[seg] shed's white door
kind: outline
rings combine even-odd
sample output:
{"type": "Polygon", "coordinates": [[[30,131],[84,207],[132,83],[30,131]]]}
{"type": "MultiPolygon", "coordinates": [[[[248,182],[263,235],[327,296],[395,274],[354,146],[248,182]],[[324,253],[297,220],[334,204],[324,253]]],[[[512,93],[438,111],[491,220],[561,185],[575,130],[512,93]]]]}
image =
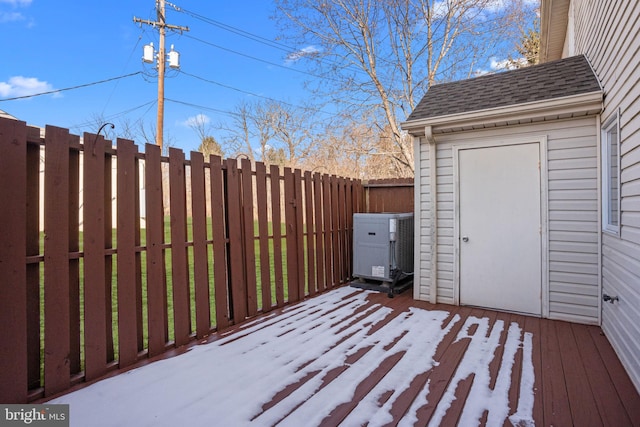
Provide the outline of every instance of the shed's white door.
{"type": "Polygon", "coordinates": [[[541,196],[539,159],[539,143],[513,145],[458,150],[458,162],[459,180],[459,229],[460,267],[459,296],[461,304],[541,315],[542,263],[541,240],[541,196]]]}

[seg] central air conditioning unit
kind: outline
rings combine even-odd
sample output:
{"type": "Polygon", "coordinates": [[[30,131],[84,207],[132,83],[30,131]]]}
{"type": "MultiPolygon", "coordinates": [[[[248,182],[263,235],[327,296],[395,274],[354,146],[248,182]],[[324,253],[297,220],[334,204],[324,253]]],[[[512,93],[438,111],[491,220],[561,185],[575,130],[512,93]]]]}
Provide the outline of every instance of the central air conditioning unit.
{"type": "Polygon", "coordinates": [[[403,285],[409,282],[409,286],[413,275],[414,233],[414,213],[356,213],[353,219],[354,234],[353,239],[353,276],[361,280],[357,282],[352,282],[352,286],[388,292],[390,296],[397,292],[396,286],[403,285]]]}

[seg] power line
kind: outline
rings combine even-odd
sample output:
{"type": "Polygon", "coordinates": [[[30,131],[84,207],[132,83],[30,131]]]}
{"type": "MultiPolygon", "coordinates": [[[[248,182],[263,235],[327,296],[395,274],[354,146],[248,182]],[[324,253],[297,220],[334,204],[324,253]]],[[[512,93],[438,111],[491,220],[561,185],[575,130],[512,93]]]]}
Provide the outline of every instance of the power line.
{"type": "MultiPolygon", "coordinates": [[[[148,106],[150,108],[157,103],[157,99],[152,100],[145,103],[128,109],[123,111],[106,116],[103,119],[108,121],[113,120],[119,117],[134,111],[148,106]]],[[[86,122],[69,126],[70,129],[81,129],[88,126],[95,124],[95,119],[91,121],[86,121],[86,122]]],[[[147,110],[143,115],[144,116],[148,112],[148,108],[147,110]]]]}
{"type": "Polygon", "coordinates": [[[236,34],[249,39],[283,51],[288,53],[297,50],[291,47],[241,29],[204,16],[169,3],[166,3],[173,7],[176,11],[184,13],[211,25],[232,33],[236,34]]]}
{"type": "Polygon", "coordinates": [[[278,103],[288,105],[292,107],[325,114],[333,116],[336,116],[336,114],[324,111],[316,108],[306,107],[300,106],[276,99],[257,94],[249,91],[244,90],[208,79],[192,74],[180,70],[180,73],[199,80],[222,87],[227,89],[236,91],[245,94],[264,99],[278,103]]]}
{"type": "Polygon", "coordinates": [[[233,112],[199,105],[182,101],[174,100],[169,98],[165,98],[165,100],[171,102],[191,107],[198,109],[211,111],[227,115],[237,117],[242,116],[238,113],[233,112]]]}
{"type": "MultiPolygon", "coordinates": [[[[142,38],[142,32],[139,36],[137,41],[135,45],[131,51],[124,67],[122,71],[124,72],[127,67],[130,63],[133,56],[133,55],[138,48],[139,45],[142,38]]],[[[115,92],[118,87],[119,82],[114,85],[114,86],[105,103],[102,110],[102,114],[104,112],[111,100],[115,92]]]]}
{"type": "Polygon", "coordinates": [[[52,94],[65,91],[73,90],[86,87],[100,84],[129,77],[142,73],[139,71],[132,73],[126,75],[115,77],[103,80],[71,87],[60,89],[34,94],[15,97],[10,98],[0,99],[0,102],[31,98],[44,95],[52,94]]]}
{"type": "MultiPolygon", "coordinates": [[[[251,40],[285,52],[289,55],[296,52],[300,52],[300,50],[276,41],[261,36],[231,25],[223,23],[199,14],[179,7],[167,2],[167,4],[174,8],[176,11],[184,13],[196,19],[198,19],[208,24],[251,40]]],[[[319,58],[321,62],[329,63],[335,65],[344,66],[340,63],[326,58],[319,58]]],[[[353,71],[365,74],[365,72],[357,67],[346,66],[353,71]]]]}
{"type": "Polygon", "coordinates": [[[294,68],[286,66],[262,59],[254,56],[242,53],[235,50],[224,47],[190,35],[186,34],[183,36],[216,48],[222,50],[232,53],[236,55],[242,56],[252,60],[260,62],[287,70],[311,76],[315,78],[326,80],[332,80],[338,82],[338,80],[330,77],[324,77],[308,72],[294,68]]]}

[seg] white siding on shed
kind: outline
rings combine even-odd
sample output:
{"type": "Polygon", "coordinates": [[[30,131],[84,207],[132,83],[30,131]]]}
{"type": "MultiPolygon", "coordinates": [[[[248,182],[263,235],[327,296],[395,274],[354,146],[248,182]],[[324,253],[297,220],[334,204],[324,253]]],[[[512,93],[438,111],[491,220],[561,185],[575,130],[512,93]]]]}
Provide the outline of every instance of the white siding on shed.
{"type": "Polygon", "coordinates": [[[602,115],[602,123],[606,122],[616,111],[620,109],[621,147],[621,226],[619,235],[604,233],[602,240],[602,274],[603,292],[621,298],[616,304],[603,303],[602,327],[639,391],[640,388],[640,178],[640,1],[616,1],[574,0],[571,5],[574,22],[572,39],[575,44],[572,48],[576,54],[584,53],[590,61],[605,91],[604,109],[602,115]]]}
{"type": "Polygon", "coordinates": [[[429,146],[420,139],[416,139],[417,147],[417,156],[420,160],[418,164],[420,168],[416,181],[419,185],[419,196],[415,205],[417,208],[416,217],[419,221],[416,225],[416,233],[415,240],[419,248],[415,253],[419,259],[418,264],[418,268],[414,270],[415,283],[414,284],[414,298],[421,300],[429,301],[430,291],[429,285],[431,278],[431,236],[430,219],[431,213],[429,200],[431,196],[430,183],[429,158],[429,146]]]}
{"type": "MultiPolygon", "coordinates": [[[[474,142],[511,141],[528,139],[537,140],[542,136],[547,137],[548,197],[548,268],[549,294],[543,297],[547,306],[549,317],[587,323],[599,323],[600,302],[598,261],[599,251],[598,168],[597,123],[595,116],[578,119],[553,121],[531,124],[435,135],[437,147],[437,224],[438,246],[437,257],[437,302],[456,304],[454,285],[455,281],[454,228],[454,208],[453,145],[469,144],[474,142]]],[[[422,227],[429,224],[430,207],[423,202],[429,201],[429,177],[428,144],[422,138],[420,154],[420,175],[422,201],[421,208],[422,227]]],[[[431,254],[423,240],[422,248],[424,252],[421,261],[418,293],[421,298],[428,299],[431,274],[430,267],[431,254]]],[[[428,239],[431,230],[425,229],[420,231],[421,238],[428,239]]]]}

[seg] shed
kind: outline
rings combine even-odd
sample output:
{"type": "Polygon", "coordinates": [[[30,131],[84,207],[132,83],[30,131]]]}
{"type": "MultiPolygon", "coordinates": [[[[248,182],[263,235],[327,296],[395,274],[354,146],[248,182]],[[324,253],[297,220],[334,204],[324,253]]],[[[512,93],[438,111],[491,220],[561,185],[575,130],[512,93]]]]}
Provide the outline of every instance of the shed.
{"type": "Polygon", "coordinates": [[[600,324],[600,282],[599,149],[599,114],[602,110],[603,92],[598,80],[585,56],[581,55],[529,67],[431,87],[402,126],[414,137],[415,163],[415,298],[432,302],[474,306],[585,323],[600,324]]]}

